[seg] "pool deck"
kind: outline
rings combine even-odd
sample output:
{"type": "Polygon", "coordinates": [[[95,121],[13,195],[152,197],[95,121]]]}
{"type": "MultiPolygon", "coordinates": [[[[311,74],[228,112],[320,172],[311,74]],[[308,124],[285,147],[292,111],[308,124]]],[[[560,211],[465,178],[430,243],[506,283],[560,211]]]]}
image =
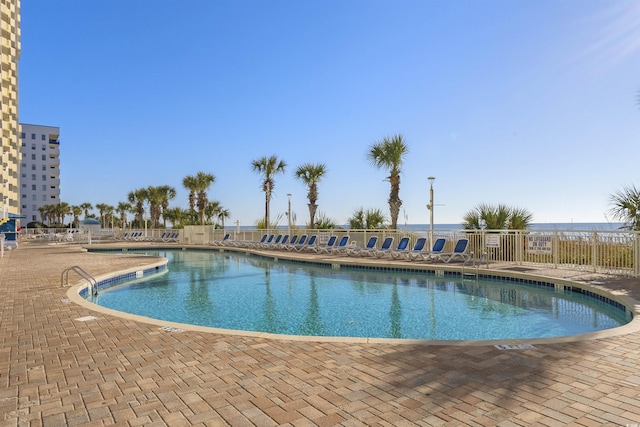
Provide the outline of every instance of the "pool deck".
{"type": "MultiPolygon", "coordinates": [[[[76,264],[95,276],[149,265],[148,259],[137,254],[88,254],[80,244],[51,244],[27,241],[14,251],[6,251],[0,262],[0,426],[278,426],[461,426],[624,426],[640,424],[640,334],[631,328],[628,333],[603,333],[592,339],[534,341],[532,348],[500,349],[492,343],[458,345],[418,343],[362,342],[354,340],[317,341],[302,339],[279,339],[170,328],[106,313],[70,301],[61,282],[62,271],[76,264]]],[[[640,302],[640,280],[559,270],[532,270],[527,273],[585,282],[598,281],[598,286],[640,302]]],[[[492,269],[508,269],[514,266],[492,265],[492,269]]]]}

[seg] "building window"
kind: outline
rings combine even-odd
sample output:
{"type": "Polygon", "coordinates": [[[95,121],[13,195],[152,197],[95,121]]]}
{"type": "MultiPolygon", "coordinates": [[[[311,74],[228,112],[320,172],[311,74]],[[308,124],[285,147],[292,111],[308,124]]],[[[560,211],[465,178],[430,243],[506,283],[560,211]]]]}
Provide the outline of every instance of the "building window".
{"type": "Polygon", "coordinates": [[[31,180],[34,181],[36,180],[36,175],[34,174],[31,175],[31,180]]]}
{"type": "Polygon", "coordinates": [[[32,144],[31,149],[34,150],[36,149],[36,144],[32,144]]]}
{"type": "Polygon", "coordinates": [[[46,161],[46,155],[42,155],[42,161],[46,161]]]}
{"type": "Polygon", "coordinates": [[[27,195],[26,194],[22,194],[22,198],[25,199],[27,198],[27,195]]]}
{"type": "Polygon", "coordinates": [[[35,160],[34,161],[36,160],[36,155],[34,154],[31,155],[31,160],[35,160]]]}
{"type": "Polygon", "coordinates": [[[32,200],[34,201],[38,200],[36,198],[36,196],[34,193],[32,196],[32,200]]]}
{"type": "Polygon", "coordinates": [[[42,175],[42,180],[45,181],[46,181],[47,177],[46,179],[46,175],[42,175]]]}
{"type": "Polygon", "coordinates": [[[31,170],[36,170],[36,165],[34,164],[31,165],[31,170]]]}
{"type": "Polygon", "coordinates": [[[43,135],[41,135],[41,139],[42,141],[46,141],[46,137],[43,133],[43,135]]]}
{"type": "Polygon", "coordinates": [[[24,139],[26,138],[26,134],[25,132],[21,132],[21,138],[24,139]]]}
{"type": "Polygon", "coordinates": [[[46,149],[46,145],[43,144],[42,147],[42,151],[45,151],[46,149]]]}
{"type": "Polygon", "coordinates": [[[23,173],[22,176],[22,178],[26,178],[26,173],[23,173]]]}
{"type": "MultiPolygon", "coordinates": [[[[32,186],[32,191],[36,191],[36,186],[34,183],[32,186]]],[[[35,193],[34,196],[35,198],[35,193]]]]}
{"type": "Polygon", "coordinates": [[[42,165],[41,167],[42,171],[46,171],[46,165],[42,165]]]}
{"type": "Polygon", "coordinates": [[[34,140],[36,139],[36,134],[34,133],[31,134],[31,139],[34,140]]]}

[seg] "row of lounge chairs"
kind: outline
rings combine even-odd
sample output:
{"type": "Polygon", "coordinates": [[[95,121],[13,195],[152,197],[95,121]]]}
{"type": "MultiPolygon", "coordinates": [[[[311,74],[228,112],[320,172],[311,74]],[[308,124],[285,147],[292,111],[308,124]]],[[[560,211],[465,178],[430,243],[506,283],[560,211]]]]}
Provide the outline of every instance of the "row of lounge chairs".
{"type": "Polygon", "coordinates": [[[386,237],[379,248],[377,247],[378,237],[374,236],[370,237],[365,246],[360,247],[349,243],[349,237],[345,235],[338,239],[336,235],[330,236],[324,245],[317,245],[317,236],[278,234],[266,234],[258,241],[244,241],[232,240],[227,233],[222,240],[209,242],[214,246],[225,246],[265,250],[271,249],[324,254],[336,254],[340,255],[385,258],[414,261],[443,262],[461,261],[466,263],[471,260],[471,254],[467,253],[469,240],[465,238],[458,239],[452,252],[444,252],[447,241],[443,238],[436,239],[432,248],[426,248],[427,238],[418,238],[412,248],[409,247],[410,237],[404,237],[400,239],[397,246],[393,247],[394,237],[386,237]]]}
{"type": "Polygon", "coordinates": [[[131,241],[144,241],[167,242],[178,242],[179,240],[180,232],[164,232],[159,236],[145,236],[145,232],[141,231],[137,231],[135,232],[125,232],[115,238],[118,240],[131,241]]]}

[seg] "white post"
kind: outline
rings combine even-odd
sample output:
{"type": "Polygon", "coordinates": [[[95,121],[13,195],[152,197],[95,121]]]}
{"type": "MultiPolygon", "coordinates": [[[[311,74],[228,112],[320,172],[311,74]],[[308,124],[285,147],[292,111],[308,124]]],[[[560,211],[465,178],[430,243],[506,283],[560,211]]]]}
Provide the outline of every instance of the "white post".
{"type": "Polygon", "coordinates": [[[428,177],[428,179],[430,183],[430,201],[427,207],[430,211],[430,250],[433,246],[434,241],[433,239],[434,217],[434,197],[433,182],[435,179],[435,177],[428,177]]]}
{"type": "Polygon", "coordinates": [[[288,199],[288,209],[287,213],[288,221],[288,233],[290,236],[291,232],[291,198],[292,194],[290,192],[288,195],[287,193],[288,199]]]}

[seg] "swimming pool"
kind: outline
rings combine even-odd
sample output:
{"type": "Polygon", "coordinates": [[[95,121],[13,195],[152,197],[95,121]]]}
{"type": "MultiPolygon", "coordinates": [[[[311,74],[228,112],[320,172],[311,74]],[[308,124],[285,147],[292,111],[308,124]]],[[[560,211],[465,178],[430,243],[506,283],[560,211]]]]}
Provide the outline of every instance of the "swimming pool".
{"type": "Polygon", "coordinates": [[[101,306],[129,313],[167,321],[226,329],[292,335],[441,340],[481,340],[560,337],[613,328],[628,323],[625,311],[607,302],[532,281],[520,283],[483,279],[463,280],[457,275],[439,277],[429,274],[324,267],[290,262],[275,262],[267,258],[225,251],[144,251],[150,255],[158,255],[169,258],[168,271],[142,278],[130,283],[111,283],[109,288],[102,287],[98,297],[86,297],[101,306]]]}

